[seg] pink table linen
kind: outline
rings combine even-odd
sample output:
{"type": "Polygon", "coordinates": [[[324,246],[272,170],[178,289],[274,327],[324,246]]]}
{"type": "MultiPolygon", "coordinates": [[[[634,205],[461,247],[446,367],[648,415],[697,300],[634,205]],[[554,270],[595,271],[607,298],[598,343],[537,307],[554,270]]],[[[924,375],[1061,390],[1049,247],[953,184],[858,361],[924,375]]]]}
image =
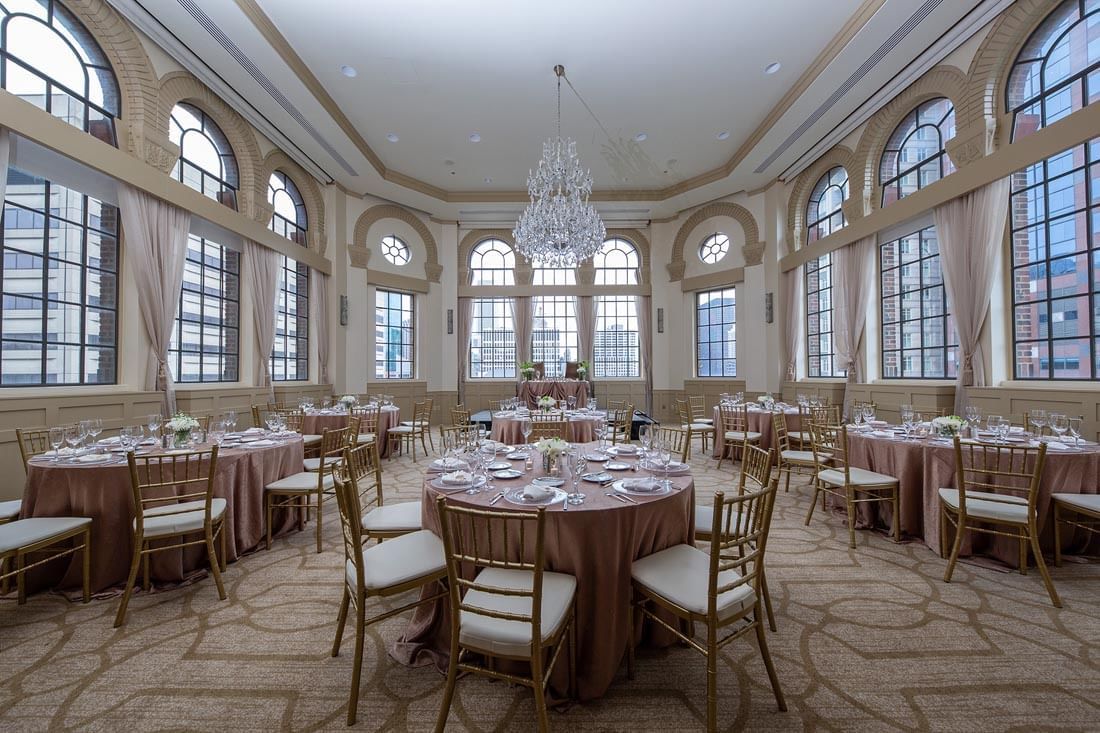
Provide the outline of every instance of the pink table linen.
{"type": "MultiPolygon", "coordinates": [[[[776,447],[774,438],[773,419],[773,413],[765,410],[749,408],[748,414],[749,430],[761,433],[761,438],[758,446],[766,451],[776,447]]],[[[716,405],[713,409],[713,419],[716,430],[716,438],[712,453],[714,459],[722,456],[724,433],[721,424],[720,408],[716,405]]],[[[797,408],[784,410],[788,433],[801,431],[801,419],[797,408]]],[[[792,447],[797,449],[797,445],[792,447]]]]}
{"type": "MultiPolygon", "coordinates": [[[[582,701],[601,697],[618,675],[630,632],[627,626],[628,601],[631,593],[631,563],[636,560],[676,544],[694,541],[694,483],[690,475],[673,476],[674,492],[656,497],[632,496],[638,504],[623,503],[604,495],[612,489],[587,482],[581,484],[587,497],[584,504],[562,511],[562,503],[547,508],[546,547],[547,570],[572,574],[577,580],[577,692],[582,701]]],[[[396,642],[390,653],[401,662],[410,665],[434,663],[440,670],[446,670],[450,629],[445,599],[417,610],[404,637],[396,642]]],[[[497,480],[495,490],[485,490],[480,494],[449,493],[448,500],[459,505],[506,510],[524,509],[502,500],[490,507],[489,503],[499,491],[523,486],[529,477],[507,481],[497,480]]],[[[439,492],[427,484],[433,475],[429,474],[423,489],[423,527],[439,534],[439,515],[435,502],[439,492]]],[[[555,696],[565,697],[568,667],[563,657],[555,668],[550,687],[555,696]]],[[[654,624],[645,625],[646,643],[664,647],[674,642],[674,636],[654,624]]],[[[636,640],[643,631],[640,617],[633,632],[636,640]]],[[[539,461],[531,476],[542,474],[539,461]]],[[[638,475],[627,472],[615,474],[620,478],[638,475]]]]}
{"type": "MultiPolygon", "coordinates": [[[[134,504],[128,465],[125,461],[106,464],[53,464],[50,459],[38,458],[28,464],[21,517],[76,516],[92,518],[92,546],[91,587],[96,592],[125,584],[131,562],[134,504]]],[[[214,482],[214,495],[227,500],[225,527],[228,563],[259,545],[264,536],[263,490],[266,484],[303,470],[303,442],[299,438],[279,442],[274,446],[258,448],[224,448],[219,452],[214,482]]],[[[151,577],[158,582],[179,582],[195,571],[208,567],[204,548],[191,547],[184,550],[158,552],[151,556],[151,577]]],[[[64,588],[79,588],[81,581],[81,557],[77,554],[66,560],[60,575],[51,565],[35,575],[36,582],[57,584],[64,588]]],[[[280,533],[297,524],[297,518],[284,514],[276,522],[280,533]]]]}
{"type": "MultiPolygon", "coordinates": [[[[899,478],[900,492],[899,497],[903,534],[921,538],[929,548],[939,554],[939,488],[957,487],[954,447],[946,440],[925,439],[906,441],[867,432],[849,430],[849,459],[852,466],[864,468],[899,478]]],[[[1100,473],[1100,449],[1090,446],[1080,451],[1071,451],[1048,449],[1040,484],[1038,504],[1038,521],[1041,533],[1040,544],[1047,551],[1053,550],[1053,537],[1051,493],[1097,493],[1100,489],[1096,480],[1100,473]]],[[[967,533],[961,549],[961,555],[987,554],[1012,567],[1018,567],[1018,542],[1009,538],[988,536],[982,533],[967,533]]],[[[892,527],[893,518],[890,504],[870,503],[858,507],[857,526],[892,527]]],[[[1084,532],[1067,529],[1063,534],[1063,551],[1082,551],[1089,540],[1084,532]]]]}
{"type": "MultiPolygon", "coordinates": [[[[340,429],[346,427],[348,422],[348,415],[344,413],[327,413],[319,411],[315,411],[311,413],[306,413],[303,418],[303,434],[321,435],[325,429],[340,429]]],[[[381,457],[387,457],[389,453],[388,432],[400,423],[400,409],[395,406],[382,408],[379,414],[379,418],[377,438],[381,457]]]]}
{"type": "Polygon", "coordinates": [[[563,400],[571,396],[575,397],[577,406],[582,406],[587,403],[588,393],[588,382],[579,380],[531,380],[521,382],[518,395],[526,406],[534,409],[538,397],[549,396],[557,400],[563,400]]]}
{"type": "MultiPolygon", "coordinates": [[[[596,426],[605,421],[607,417],[605,413],[575,413],[567,416],[567,441],[574,443],[586,443],[593,442],[596,438],[595,432],[596,426]]],[[[498,413],[493,415],[491,439],[510,445],[522,445],[524,441],[521,430],[521,423],[524,418],[511,413],[498,413]]]]}

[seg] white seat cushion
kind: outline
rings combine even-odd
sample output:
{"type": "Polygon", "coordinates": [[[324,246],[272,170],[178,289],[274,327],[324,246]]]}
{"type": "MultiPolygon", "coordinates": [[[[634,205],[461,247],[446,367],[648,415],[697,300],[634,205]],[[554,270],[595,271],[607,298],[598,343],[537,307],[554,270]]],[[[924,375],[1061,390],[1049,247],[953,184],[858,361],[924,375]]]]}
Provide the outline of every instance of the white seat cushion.
{"type": "Polygon", "coordinates": [[[788,436],[792,441],[801,442],[811,442],[811,436],[809,432],[797,431],[788,431],[788,436]]]}
{"type": "Polygon", "coordinates": [[[386,504],[375,508],[364,514],[361,521],[363,530],[369,532],[388,532],[420,530],[422,528],[421,519],[422,504],[419,500],[392,504],[386,504]]]}
{"type": "Polygon", "coordinates": [[[422,420],[416,421],[411,420],[407,421],[403,421],[399,424],[402,426],[411,427],[425,427],[428,425],[428,421],[422,420]]]}
{"type": "MultiPolygon", "coordinates": [[[[1056,493],[1051,496],[1056,502],[1069,507],[1092,513],[1100,513],[1100,494],[1080,494],[1056,493]]],[[[0,511],[2,511],[2,505],[0,505],[0,511]]]]}
{"type": "Polygon", "coordinates": [[[411,426],[401,425],[392,428],[388,431],[390,435],[397,434],[409,434],[413,432],[413,428],[411,426]]]}
{"type": "MultiPolygon", "coordinates": [[[[1028,520],[1028,509],[1026,501],[1021,500],[1017,497],[1009,495],[996,495],[983,492],[967,492],[966,511],[968,517],[1017,524],[1026,524],[1028,520]],[[994,500],[978,498],[982,496],[997,496],[999,500],[994,500]]],[[[939,498],[956,512],[959,508],[959,493],[957,489],[939,488],[939,498]]]]}
{"type": "Polygon", "coordinates": [[[376,433],[360,433],[357,437],[357,443],[362,444],[369,443],[375,441],[376,437],[376,433]]]}
{"type": "Polygon", "coordinates": [[[21,500],[0,501],[0,520],[9,520],[18,517],[21,510],[21,500]]]}
{"type": "MultiPolygon", "coordinates": [[[[315,457],[313,458],[305,458],[303,462],[305,470],[309,472],[316,472],[321,470],[321,457],[315,457]]],[[[341,464],[343,459],[335,457],[330,457],[325,460],[325,466],[326,470],[330,470],[333,466],[337,466],[341,464]]]]}
{"type": "Polygon", "coordinates": [[[320,444],[323,439],[323,435],[307,434],[302,435],[303,442],[306,447],[313,447],[320,444]]]}
{"type": "Polygon", "coordinates": [[[92,520],[88,518],[70,517],[39,517],[19,520],[0,525],[0,553],[4,553],[44,541],[83,526],[91,524],[92,520]]]}
{"type": "MultiPolygon", "coordinates": [[[[277,480],[265,486],[265,490],[282,493],[307,493],[318,489],[318,474],[314,472],[303,471],[277,480]]],[[[332,475],[326,472],[323,479],[323,489],[330,489],[334,484],[332,475]]]]}
{"type": "Polygon", "coordinates": [[[713,425],[713,418],[693,418],[693,422],[705,424],[709,425],[713,425]]]}
{"type": "Polygon", "coordinates": [[[726,431],[724,434],[724,439],[729,440],[742,441],[746,440],[750,442],[758,441],[762,436],[761,432],[750,431],[746,432],[742,431],[726,431]]]}
{"type": "MultiPolygon", "coordinates": [[[[710,556],[698,548],[688,545],[676,545],[634,562],[632,566],[632,578],[645,589],[670,601],[691,612],[705,615],[708,610],[708,595],[710,556]]],[[[745,583],[718,596],[718,619],[725,619],[744,609],[750,608],[756,601],[751,583],[745,583]]],[[[726,585],[735,581],[738,576],[734,569],[719,573],[718,586],[726,585]]]]}
{"type": "MultiPolygon", "coordinates": [[[[695,530],[696,534],[710,535],[712,528],[714,505],[697,504],[695,508],[695,530]]],[[[739,520],[736,518],[731,518],[732,525],[735,529],[739,520]]]]}
{"type": "MultiPolygon", "coordinates": [[[[428,530],[420,530],[367,547],[363,551],[365,588],[370,591],[396,586],[421,578],[427,578],[446,571],[444,548],[441,539],[428,530]]],[[[357,584],[355,564],[347,559],[345,567],[347,583],[353,587],[357,584]]]]}
{"type": "MultiPolygon", "coordinates": [[[[852,467],[848,470],[852,486],[866,486],[887,485],[899,483],[896,478],[864,469],[852,467]]],[[[817,477],[825,483],[836,486],[842,486],[846,483],[843,469],[828,469],[819,472],[817,477]]]]}
{"type": "MultiPolygon", "coordinates": [[[[205,522],[205,502],[201,500],[163,505],[144,510],[144,537],[155,537],[180,534],[202,530],[205,522]]],[[[211,502],[211,518],[214,522],[224,515],[227,504],[225,499],[214,497],[211,502]]],[[[136,518],[133,525],[136,527],[136,518]]]]}
{"type": "Polygon", "coordinates": [[[714,427],[712,424],[699,422],[694,422],[686,425],[681,425],[681,429],[689,429],[695,432],[714,432],[714,427]]]}
{"type": "MultiPolygon", "coordinates": [[[[460,645],[494,655],[525,656],[529,654],[532,641],[532,625],[527,622],[497,619],[463,610],[460,615],[460,645]]],[[[562,627],[574,597],[577,582],[573,576],[554,572],[544,572],[541,617],[541,641],[547,640],[562,627]]],[[[465,595],[464,603],[496,612],[527,614],[531,612],[532,598],[499,595],[472,589],[465,595]]],[[[532,572],[518,569],[486,568],[478,574],[477,583],[500,588],[532,590],[534,577],[532,572]]]]}
{"type": "MultiPolygon", "coordinates": [[[[781,452],[782,461],[807,465],[814,465],[814,453],[811,451],[787,450],[781,452]]],[[[817,459],[821,462],[826,462],[831,460],[831,454],[823,453],[819,453],[817,459]]]]}

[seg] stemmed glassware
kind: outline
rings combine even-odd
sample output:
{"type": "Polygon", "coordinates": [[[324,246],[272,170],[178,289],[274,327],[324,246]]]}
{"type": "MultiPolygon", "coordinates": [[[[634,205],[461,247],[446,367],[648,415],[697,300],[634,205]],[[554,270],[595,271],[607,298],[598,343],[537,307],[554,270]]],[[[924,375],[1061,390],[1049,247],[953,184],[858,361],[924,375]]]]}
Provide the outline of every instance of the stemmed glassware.
{"type": "Polygon", "coordinates": [[[1029,423],[1036,429],[1035,433],[1036,437],[1042,438],[1043,430],[1047,423],[1047,414],[1045,410],[1032,410],[1029,415],[1029,423]]]}
{"type": "Polygon", "coordinates": [[[54,455],[53,462],[57,463],[60,459],[60,449],[65,441],[65,428],[61,427],[52,427],[49,431],[49,441],[54,450],[54,455]]]}
{"type": "Polygon", "coordinates": [[[1067,416],[1063,414],[1055,413],[1051,413],[1048,417],[1050,430],[1055,434],[1057,442],[1061,443],[1064,435],[1067,431],[1069,426],[1067,416]]]}
{"type": "Polygon", "coordinates": [[[520,431],[523,437],[525,446],[529,443],[529,438],[533,430],[533,424],[530,418],[525,418],[520,420],[520,431]]]}
{"type": "Polygon", "coordinates": [[[478,485],[481,478],[485,476],[486,461],[486,457],[475,444],[467,448],[470,455],[469,462],[472,469],[473,477],[473,482],[469,488],[465,490],[465,494],[477,494],[480,490],[478,485]]]}
{"type": "Polygon", "coordinates": [[[587,496],[579,491],[579,486],[581,478],[587,467],[587,463],[583,451],[580,446],[575,446],[573,450],[569,455],[569,462],[570,476],[573,492],[566,497],[566,501],[571,505],[581,505],[587,496]]]}
{"type": "Polygon", "coordinates": [[[227,432],[234,431],[236,428],[238,418],[236,412],[232,410],[229,410],[224,413],[224,422],[227,432]]]}
{"type": "Polygon", "coordinates": [[[965,409],[965,418],[973,430],[977,430],[980,425],[981,417],[981,410],[977,406],[971,405],[967,405],[965,409]]]}
{"type": "Polygon", "coordinates": [[[658,435],[652,439],[653,458],[650,459],[652,465],[659,465],[663,468],[664,478],[662,485],[666,490],[671,490],[670,474],[672,458],[672,441],[659,435],[658,435]]]}
{"type": "Polygon", "coordinates": [[[75,454],[78,445],[80,444],[84,437],[78,425],[70,425],[65,427],[65,441],[69,446],[73,454],[75,454]]]}
{"type": "Polygon", "coordinates": [[[577,400],[576,395],[569,395],[566,399],[566,403],[567,409],[571,411],[575,408],[577,400]]]}
{"type": "Polygon", "coordinates": [[[871,427],[871,423],[875,418],[875,407],[869,404],[867,404],[862,407],[862,413],[864,421],[868,427],[871,427]]]}
{"type": "Polygon", "coordinates": [[[915,414],[912,405],[900,405],[900,416],[902,424],[905,429],[905,439],[909,441],[914,424],[914,416],[915,414]]]}
{"type": "Polygon", "coordinates": [[[86,435],[91,438],[92,447],[94,452],[99,452],[100,447],[97,443],[96,438],[102,431],[103,427],[101,418],[93,418],[82,421],[82,428],[86,435]]]}
{"type": "Polygon", "coordinates": [[[151,437],[159,440],[164,419],[161,414],[148,414],[147,419],[146,426],[151,437]]]}
{"type": "Polygon", "coordinates": [[[1079,442],[1081,434],[1082,418],[1080,417],[1071,417],[1067,419],[1067,427],[1070,434],[1074,439],[1074,447],[1075,449],[1079,448],[1079,442]]]}
{"type": "Polygon", "coordinates": [[[987,419],[987,428],[997,436],[997,443],[1006,443],[1008,434],[1010,427],[1010,423],[1008,419],[998,415],[990,415],[987,419]]]}

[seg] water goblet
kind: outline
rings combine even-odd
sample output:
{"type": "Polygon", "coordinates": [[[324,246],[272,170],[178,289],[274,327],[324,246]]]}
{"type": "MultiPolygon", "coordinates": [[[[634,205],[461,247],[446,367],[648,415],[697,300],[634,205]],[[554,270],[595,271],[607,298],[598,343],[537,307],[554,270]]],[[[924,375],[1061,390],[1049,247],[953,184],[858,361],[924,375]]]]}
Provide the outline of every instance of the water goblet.
{"type": "Polygon", "coordinates": [[[1041,438],[1043,434],[1043,429],[1046,425],[1047,421],[1047,415],[1045,410],[1032,410],[1029,415],[1029,423],[1036,429],[1035,436],[1041,438]]]}
{"type": "Polygon", "coordinates": [[[486,461],[485,457],[477,446],[471,446],[469,462],[472,470],[473,482],[470,487],[463,493],[474,495],[480,492],[478,485],[481,478],[485,476],[486,461]]]}
{"type": "Polygon", "coordinates": [[[991,415],[993,414],[987,416],[986,426],[988,431],[998,437],[999,429],[999,423],[1001,419],[1001,415],[991,415]]]}
{"type": "Polygon", "coordinates": [[[1074,447],[1075,449],[1079,448],[1079,442],[1081,434],[1082,421],[1082,417],[1072,417],[1067,419],[1067,427],[1070,434],[1074,439],[1074,447]]]}
{"type": "Polygon", "coordinates": [[[862,407],[862,413],[865,423],[870,427],[872,422],[875,418],[875,408],[871,405],[867,404],[862,407]]]}
{"type": "Polygon", "coordinates": [[[569,395],[566,399],[566,406],[568,410],[572,411],[576,406],[577,398],[573,395],[569,395]]]}
{"type": "Polygon", "coordinates": [[[49,441],[54,451],[54,455],[53,462],[57,463],[60,459],[60,449],[65,441],[65,429],[62,427],[51,427],[49,431],[49,441]]]}
{"type": "Polygon", "coordinates": [[[587,496],[579,491],[579,486],[581,478],[587,467],[587,463],[583,452],[578,445],[570,455],[569,469],[573,492],[567,496],[568,503],[572,505],[581,505],[587,496]]]}
{"type": "Polygon", "coordinates": [[[523,437],[525,446],[529,442],[529,438],[533,431],[533,423],[529,418],[520,419],[520,432],[523,437]]]}
{"type": "Polygon", "coordinates": [[[77,446],[81,443],[83,436],[79,426],[74,424],[66,426],[64,435],[65,441],[68,445],[71,452],[71,456],[75,455],[77,446]]]}
{"type": "Polygon", "coordinates": [[[87,420],[83,421],[86,425],[85,427],[87,435],[91,438],[94,447],[94,451],[98,453],[102,447],[97,444],[96,439],[103,429],[102,420],[101,418],[92,418],[87,420]]]}
{"type": "Polygon", "coordinates": [[[1066,415],[1058,413],[1050,413],[1048,416],[1049,426],[1052,432],[1055,434],[1057,442],[1061,443],[1064,436],[1068,429],[1068,420],[1066,415]]]}
{"type": "Polygon", "coordinates": [[[977,428],[980,423],[981,417],[981,411],[977,406],[969,405],[965,409],[965,417],[967,421],[972,427],[977,428]]]}
{"type": "Polygon", "coordinates": [[[134,449],[134,443],[133,426],[122,426],[119,431],[119,444],[125,454],[134,449]]]}
{"type": "Polygon", "coordinates": [[[149,432],[150,436],[155,438],[159,437],[161,427],[164,420],[163,416],[160,414],[149,414],[146,419],[146,426],[149,432]]]}

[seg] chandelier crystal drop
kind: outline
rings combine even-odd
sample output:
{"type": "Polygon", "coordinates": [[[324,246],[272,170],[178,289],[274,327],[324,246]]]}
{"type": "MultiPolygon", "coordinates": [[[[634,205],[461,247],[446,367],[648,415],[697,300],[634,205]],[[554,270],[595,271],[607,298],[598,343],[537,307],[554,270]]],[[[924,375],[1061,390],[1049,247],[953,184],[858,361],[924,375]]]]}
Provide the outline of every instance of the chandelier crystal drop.
{"type": "Polygon", "coordinates": [[[554,70],[558,78],[558,100],[557,135],[544,143],[542,156],[535,171],[529,172],[528,189],[531,201],[520,217],[513,232],[517,250],[530,263],[543,267],[574,267],[591,258],[601,249],[606,236],[606,228],[595,208],[588,203],[592,188],[592,179],[589,172],[581,167],[574,140],[562,138],[560,134],[560,91],[564,68],[558,64],[554,70]]]}

